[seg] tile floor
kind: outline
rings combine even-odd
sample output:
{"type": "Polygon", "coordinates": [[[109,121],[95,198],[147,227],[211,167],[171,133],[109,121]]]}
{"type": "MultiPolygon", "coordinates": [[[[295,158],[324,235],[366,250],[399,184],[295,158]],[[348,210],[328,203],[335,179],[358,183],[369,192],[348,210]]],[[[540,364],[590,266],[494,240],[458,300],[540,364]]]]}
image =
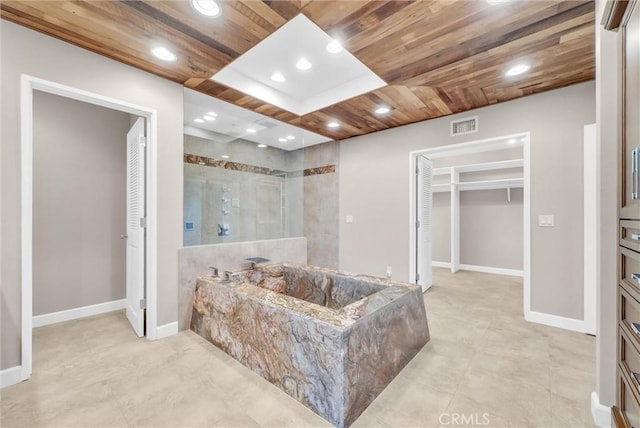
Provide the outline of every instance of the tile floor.
{"type": "MultiPolygon", "coordinates": [[[[595,358],[595,341],[593,337],[529,323],[521,320],[522,286],[519,278],[467,272],[452,275],[442,269],[434,269],[434,287],[424,294],[432,339],[352,426],[357,427],[449,427],[472,426],[537,427],[592,427],[588,397],[594,388],[595,358]]],[[[34,372],[31,380],[1,390],[1,427],[121,427],[136,426],[159,427],[327,427],[327,422],[190,331],[156,342],[136,338],[121,311],[110,314],[34,329],[34,372]]]]}

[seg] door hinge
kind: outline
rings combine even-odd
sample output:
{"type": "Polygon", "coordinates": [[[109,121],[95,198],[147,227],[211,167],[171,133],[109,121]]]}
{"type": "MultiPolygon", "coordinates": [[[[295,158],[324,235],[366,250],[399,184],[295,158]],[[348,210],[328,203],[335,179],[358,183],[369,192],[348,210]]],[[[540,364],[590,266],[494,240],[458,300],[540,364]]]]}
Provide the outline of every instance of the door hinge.
{"type": "Polygon", "coordinates": [[[415,172],[416,175],[419,175],[420,172],[419,165],[416,165],[415,172]]]}
{"type": "Polygon", "coordinates": [[[416,274],[415,282],[418,283],[420,279],[420,274],[418,274],[420,273],[416,274]]]}
{"type": "Polygon", "coordinates": [[[416,228],[420,228],[421,222],[420,224],[420,220],[417,220],[415,226],[416,224],[416,228]]]}
{"type": "Polygon", "coordinates": [[[146,147],[147,139],[146,137],[142,136],[140,136],[139,139],[139,143],[141,147],[146,147]]]}
{"type": "Polygon", "coordinates": [[[147,226],[147,219],[145,218],[140,218],[140,227],[142,228],[146,228],[147,226]]]}
{"type": "Polygon", "coordinates": [[[146,309],[146,299],[140,299],[140,309],[146,309]]]}

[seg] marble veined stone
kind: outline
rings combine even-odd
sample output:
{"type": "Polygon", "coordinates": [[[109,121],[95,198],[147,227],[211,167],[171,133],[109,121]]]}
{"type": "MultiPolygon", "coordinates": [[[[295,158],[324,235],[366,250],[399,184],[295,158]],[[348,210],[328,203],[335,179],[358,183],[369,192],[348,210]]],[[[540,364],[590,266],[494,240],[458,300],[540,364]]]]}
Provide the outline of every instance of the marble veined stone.
{"type": "Polygon", "coordinates": [[[419,286],[362,275],[347,274],[310,266],[285,263],[258,267],[254,269],[235,273],[226,281],[219,278],[202,277],[197,280],[193,303],[191,329],[338,427],[348,426],[359,416],[402,369],[429,340],[429,332],[422,293],[419,286]]]}

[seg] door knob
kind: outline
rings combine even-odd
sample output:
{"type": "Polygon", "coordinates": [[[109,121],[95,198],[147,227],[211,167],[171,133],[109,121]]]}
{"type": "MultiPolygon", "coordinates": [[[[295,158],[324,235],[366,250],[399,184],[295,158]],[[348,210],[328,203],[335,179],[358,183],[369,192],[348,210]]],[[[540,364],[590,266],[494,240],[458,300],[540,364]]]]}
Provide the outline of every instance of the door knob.
{"type": "Polygon", "coordinates": [[[120,236],[119,234],[120,239],[127,239],[128,237],[129,236],[125,234],[121,234],[120,236]]]}

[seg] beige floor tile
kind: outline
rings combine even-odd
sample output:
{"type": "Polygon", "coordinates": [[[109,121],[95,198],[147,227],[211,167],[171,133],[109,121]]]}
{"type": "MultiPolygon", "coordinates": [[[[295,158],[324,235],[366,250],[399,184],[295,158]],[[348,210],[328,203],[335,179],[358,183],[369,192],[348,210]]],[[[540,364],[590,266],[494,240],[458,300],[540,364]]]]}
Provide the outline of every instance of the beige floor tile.
{"type": "Polygon", "coordinates": [[[591,415],[590,404],[589,400],[570,400],[561,396],[554,395],[552,397],[552,426],[555,428],[568,428],[572,427],[581,428],[594,428],[595,425],[591,415]]]}
{"type": "Polygon", "coordinates": [[[476,404],[475,408],[482,413],[486,412],[494,415],[498,415],[508,420],[515,425],[519,424],[523,426],[548,426],[551,421],[551,395],[548,389],[533,384],[511,379],[489,372],[470,369],[465,375],[456,393],[456,397],[461,396],[476,404]]]}
{"type": "MultiPolygon", "coordinates": [[[[434,286],[424,295],[432,339],[352,425],[359,428],[484,426],[483,414],[488,413],[490,427],[591,427],[589,395],[594,387],[595,341],[593,337],[526,322],[522,315],[522,279],[462,271],[454,275],[443,269],[434,269],[434,286]],[[445,418],[459,414],[456,425],[445,418]]],[[[122,310],[112,313],[40,328],[34,330],[34,370],[32,380],[1,390],[0,414],[2,427],[61,427],[84,426],[115,427],[258,427],[263,428],[300,427],[329,427],[328,422],[191,331],[153,342],[135,337],[122,310]]]]}
{"type": "Polygon", "coordinates": [[[485,408],[480,404],[471,399],[459,394],[455,395],[447,409],[439,418],[440,423],[439,428],[452,427],[478,427],[480,426],[494,428],[505,428],[513,426],[512,422],[507,418],[485,408]]]}
{"type": "MultiPolygon", "coordinates": [[[[386,426],[402,428],[421,427],[438,427],[440,415],[445,412],[451,400],[453,395],[434,390],[417,383],[409,384],[401,384],[394,381],[386,388],[362,415],[366,420],[371,418],[380,422],[380,426],[386,426]]],[[[360,422],[358,426],[364,426],[360,422]]]]}

